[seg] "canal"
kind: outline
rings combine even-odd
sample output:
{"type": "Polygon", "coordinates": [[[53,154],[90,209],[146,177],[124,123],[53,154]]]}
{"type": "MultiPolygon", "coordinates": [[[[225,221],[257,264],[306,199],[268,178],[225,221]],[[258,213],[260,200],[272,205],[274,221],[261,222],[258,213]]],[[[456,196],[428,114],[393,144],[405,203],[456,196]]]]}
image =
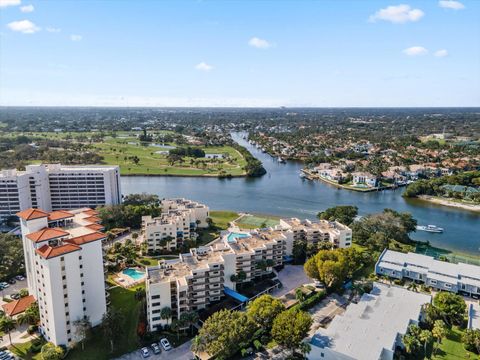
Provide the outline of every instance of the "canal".
{"type": "Polygon", "coordinates": [[[300,178],[299,174],[302,164],[295,162],[280,163],[269,155],[261,152],[236,133],[232,137],[243,146],[247,147],[252,154],[263,162],[268,174],[260,178],[241,178],[225,179],[194,177],[122,177],[122,193],[126,194],[143,192],[158,194],[161,198],[172,197],[183,197],[193,199],[206,204],[213,210],[232,210],[245,212],[314,219],[318,212],[337,205],[354,205],[358,207],[360,215],[379,212],[386,208],[412,213],[420,225],[432,224],[445,228],[445,232],[441,234],[418,232],[411,237],[418,240],[428,241],[435,246],[480,256],[480,214],[459,209],[440,206],[413,199],[405,199],[401,196],[403,189],[365,193],[343,190],[319,181],[311,181],[300,178]]]}

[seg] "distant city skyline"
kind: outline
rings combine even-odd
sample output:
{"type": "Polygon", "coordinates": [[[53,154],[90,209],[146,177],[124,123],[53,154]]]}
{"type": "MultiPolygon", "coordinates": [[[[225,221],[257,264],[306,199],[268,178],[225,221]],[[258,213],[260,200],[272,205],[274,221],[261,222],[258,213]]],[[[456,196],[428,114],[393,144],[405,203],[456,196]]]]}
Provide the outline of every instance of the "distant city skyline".
{"type": "Polygon", "coordinates": [[[0,0],[0,106],[90,106],[215,107],[411,107],[480,106],[480,2],[468,0],[394,1],[247,1],[56,1],[0,0]]]}

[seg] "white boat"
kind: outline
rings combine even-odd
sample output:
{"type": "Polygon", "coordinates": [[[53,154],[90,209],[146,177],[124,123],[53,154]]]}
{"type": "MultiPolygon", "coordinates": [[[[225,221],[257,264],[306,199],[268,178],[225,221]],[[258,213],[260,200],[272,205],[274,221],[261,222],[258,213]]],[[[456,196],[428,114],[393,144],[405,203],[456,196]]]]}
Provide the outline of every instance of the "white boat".
{"type": "Polygon", "coordinates": [[[277,161],[280,163],[285,163],[286,162],[283,158],[279,157],[278,157],[277,161]]]}
{"type": "Polygon", "coordinates": [[[417,226],[416,229],[422,231],[430,232],[435,233],[443,233],[444,229],[440,227],[438,227],[434,225],[428,225],[426,226],[417,226]]]}

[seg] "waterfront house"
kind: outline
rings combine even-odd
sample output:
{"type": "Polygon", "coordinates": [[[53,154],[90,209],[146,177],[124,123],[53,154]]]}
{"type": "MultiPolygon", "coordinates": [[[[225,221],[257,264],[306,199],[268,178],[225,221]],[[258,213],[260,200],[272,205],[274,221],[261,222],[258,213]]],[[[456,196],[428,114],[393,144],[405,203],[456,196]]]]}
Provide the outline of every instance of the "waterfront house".
{"type": "Polygon", "coordinates": [[[379,183],[379,178],[376,176],[370,173],[366,172],[356,172],[352,173],[352,175],[353,179],[352,180],[354,186],[364,185],[368,187],[377,187],[379,183]]]}

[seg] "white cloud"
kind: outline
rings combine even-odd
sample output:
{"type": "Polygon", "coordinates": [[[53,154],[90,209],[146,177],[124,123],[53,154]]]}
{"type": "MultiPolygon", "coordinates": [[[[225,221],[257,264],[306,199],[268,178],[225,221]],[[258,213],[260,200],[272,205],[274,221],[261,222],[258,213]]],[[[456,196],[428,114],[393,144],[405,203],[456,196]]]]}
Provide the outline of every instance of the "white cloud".
{"type": "Polygon", "coordinates": [[[60,28],[48,27],[47,26],[46,31],[52,33],[57,33],[61,31],[61,29],[60,28]]]}
{"type": "Polygon", "coordinates": [[[29,13],[34,11],[34,6],[30,4],[30,5],[21,6],[20,9],[21,12],[25,13],[29,13]]]}
{"type": "Polygon", "coordinates": [[[16,32],[20,32],[26,34],[32,34],[36,32],[40,31],[40,28],[38,27],[32,22],[28,20],[23,20],[19,21],[15,21],[8,24],[7,23],[7,27],[11,30],[16,32]]]}
{"type": "Polygon", "coordinates": [[[400,24],[408,22],[415,22],[419,20],[424,16],[424,12],[419,9],[412,9],[409,5],[403,4],[395,5],[389,6],[383,9],[378,10],[375,14],[371,15],[369,19],[370,22],[375,22],[378,20],[382,20],[391,22],[396,24],[400,24]]]}
{"type": "Polygon", "coordinates": [[[21,0],[0,0],[0,8],[11,6],[17,6],[21,4],[21,0]]]}
{"type": "Polygon", "coordinates": [[[214,68],[213,66],[208,64],[204,62],[200,62],[199,64],[195,65],[195,69],[206,72],[210,71],[214,68]]]}
{"type": "Polygon", "coordinates": [[[429,51],[425,48],[421,46],[412,46],[414,47],[407,48],[403,50],[403,53],[409,56],[415,56],[426,55],[428,52],[429,51]]]}
{"type": "Polygon", "coordinates": [[[440,7],[449,9],[458,10],[464,9],[465,7],[461,2],[453,0],[440,0],[438,3],[440,7]]]}
{"type": "Polygon", "coordinates": [[[435,57],[444,57],[448,56],[448,51],[446,49],[443,49],[436,51],[434,54],[435,57]]]}
{"type": "Polygon", "coordinates": [[[253,47],[263,49],[269,48],[273,45],[267,41],[267,40],[256,37],[254,37],[249,40],[248,44],[253,47]]]}
{"type": "Polygon", "coordinates": [[[71,35],[70,36],[70,40],[73,41],[77,42],[82,40],[84,38],[81,35],[73,34],[71,35]]]}

